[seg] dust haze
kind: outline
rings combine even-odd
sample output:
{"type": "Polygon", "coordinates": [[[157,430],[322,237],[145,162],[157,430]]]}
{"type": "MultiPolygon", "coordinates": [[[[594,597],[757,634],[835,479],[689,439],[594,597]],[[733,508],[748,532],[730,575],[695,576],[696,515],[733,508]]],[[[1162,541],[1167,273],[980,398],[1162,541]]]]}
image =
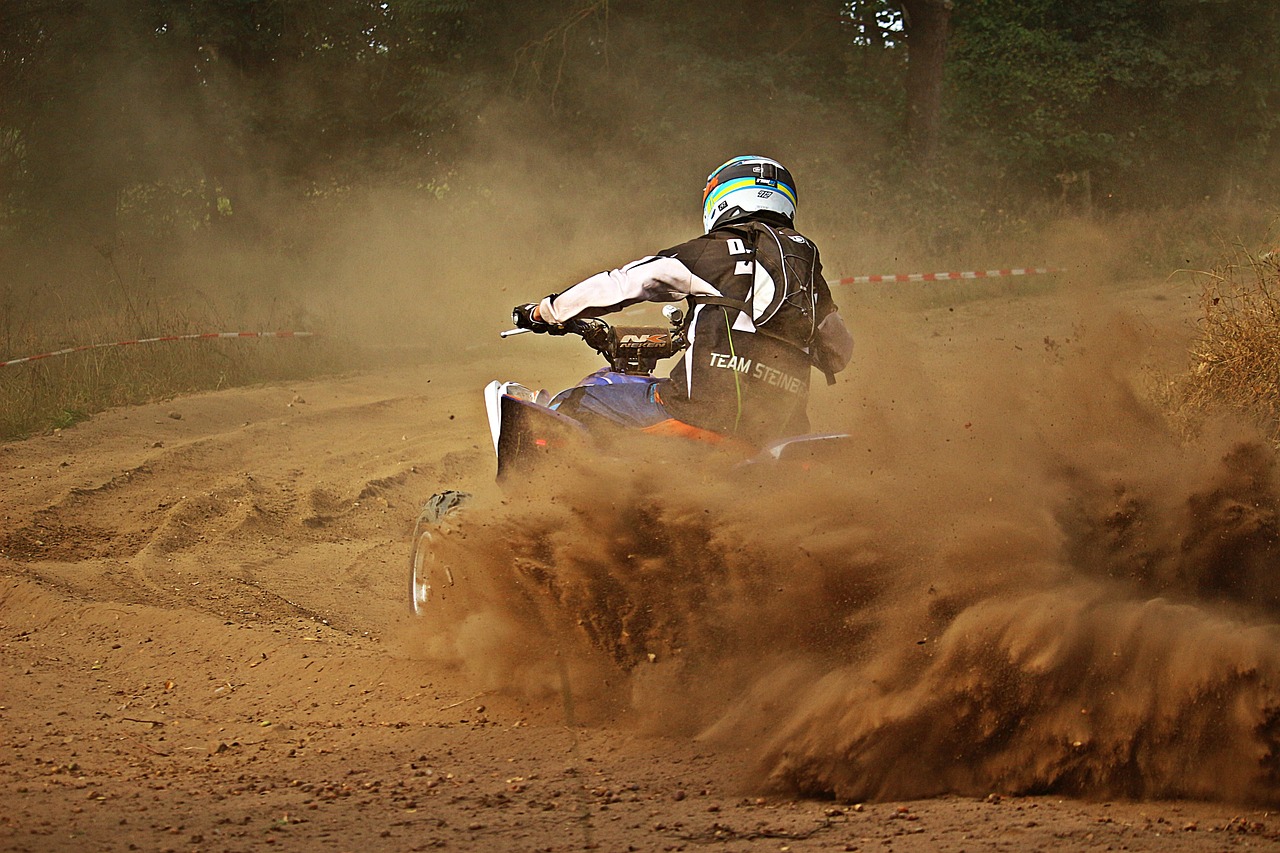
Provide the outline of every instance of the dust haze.
{"type": "MultiPolygon", "coordinates": [[[[127,152],[159,180],[124,192],[114,219],[117,237],[109,246],[78,230],[51,246],[26,248],[3,261],[16,296],[6,300],[9,325],[34,335],[87,319],[106,329],[143,303],[149,332],[182,321],[203,326],[266,328],[288,325],[368,347],[407,351],[405,358],[448,359],[503,328],[512,305],[564,289],[582,278],[687,239],[700,231],[700,196],[706,174],[727,158],[746,151],[776,157],[793,166],[803,198],[802,226],[823,245],[829,273],[892,272],[898,264],[924,263],[919,233],[885,235],[867,224],[868,176],[891,142],[870,137],[852,119],[832,121],[809,100],[763,96],[734,100],[712,90],[675,90],[675,81],[635,76],[684,52],[639,21],[614,21],[610,48],[623,73],[585,62],[564,75],[577,111],[599,116],[599,126],[617,129],[616,145],[575,138],[564,130],[563,98],[491,82],[456,105],[457,123],[406,169],[383,164],[372,151],[367,169],[338,160],[329,174],[291,175],[287,146],[258,140],[257,162],[234,164],[232,186],[216,188],[200,172],[202,162],[226,165],[233,152],[207,150],[205,121],[248,120],[250,95],[225,79],[211,99],[233,105],[215,115],[188,105],[177,111],[164,102],[162,81],[150,80],[129,55],[98,57],[98,74],[128,94],[75,104],[86,128],[103,124],[123,100],[132,126],[146,129],[144,150],[127,152]]],[[[65,195],[49,202],[76,211],[76,182],[112,173],[122,152],[94,151],[83,176],[66,176],[65,195]]],[[[297,75],[279,92],[280,100],[305,104],[322,97],[324,82],[297,75]]],[[[987,256],[972,261],[988,265],[1004,262],[999,249],[987,246],[987,256]]],[[[516,78],[533,77],[530,67],[520,67],[516,78]]]]}

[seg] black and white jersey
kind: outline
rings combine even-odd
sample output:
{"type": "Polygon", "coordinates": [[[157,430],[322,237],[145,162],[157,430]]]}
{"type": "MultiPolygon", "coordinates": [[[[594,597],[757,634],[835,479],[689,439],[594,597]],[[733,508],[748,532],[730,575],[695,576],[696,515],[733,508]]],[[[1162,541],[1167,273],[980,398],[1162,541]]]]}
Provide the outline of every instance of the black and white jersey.
{"type": "Polygon", "coordinates": [[[720,227],[707,234],[609,272],[601,272],[540,303],[541,318],[554,323],[613,312],[641,301],[690,303],[685,323],[689,347],[660,391],[663,404],[673,417],[702,428],[757,441],[805,432],[808,428],[806,409],[811,366],[830,376],[848,366],[853,343],[822,276],[818,249],[810,240],[788,227],[750,220],[720,227]]]}

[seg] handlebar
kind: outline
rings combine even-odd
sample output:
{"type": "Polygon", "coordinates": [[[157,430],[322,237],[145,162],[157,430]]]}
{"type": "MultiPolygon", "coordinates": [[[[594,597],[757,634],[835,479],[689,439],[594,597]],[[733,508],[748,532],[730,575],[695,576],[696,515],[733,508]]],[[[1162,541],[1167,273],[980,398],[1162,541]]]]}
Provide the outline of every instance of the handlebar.
{"type": "MultiPolygon", "coordinates": [[[[652,373],[658,360],[675,355],[687,345],[676,317],[668,316],[674,323],[670,328],[656,327],[615,327],[598,318],[572,319],[549,334],[573,334],[582,338],[590,347],[608,360],[612,370],[622,373],[643,375],[652,373]]],[[[502,338],[539,331],[534,329],[514,328],[499,333],[502,338]]]]}

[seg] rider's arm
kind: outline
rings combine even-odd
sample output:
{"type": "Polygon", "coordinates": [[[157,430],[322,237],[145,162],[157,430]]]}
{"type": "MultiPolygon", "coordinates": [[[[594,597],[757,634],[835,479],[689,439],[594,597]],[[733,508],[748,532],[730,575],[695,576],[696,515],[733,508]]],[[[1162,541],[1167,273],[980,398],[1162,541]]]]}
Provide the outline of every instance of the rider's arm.
{"type": "Polygon", "coordinates": [[[829,382],[834,381],[833,376],[847,367],[851,360],[854,343],[852,335],[839,314],[828,285],[822,274],[821,260],[815,260],[815,286],[817,297],[817,309],[820,320],[810,351],[813,364],[827,376],[829,382]]]}
{"type": "Polygon", "coordinates": [[[813,363],[823,372],[830,376],[843,370],[851,361],[854,343],[852,335],[837,311],[831,311],[819,324],[812,348],[813,363]]]}
{"type": "Polygon", "coordinates": [[[559,324],[578,317],[606,314],[643,301],[660,302],[675,302],[692,295],[720,295],[713,286],[691,272],[685,264],[673,257],[658,255],[637,260],[619,269],[596,274],[558,294],[544,298],[538,305],[537,318],[550,323],[559,324]]]}

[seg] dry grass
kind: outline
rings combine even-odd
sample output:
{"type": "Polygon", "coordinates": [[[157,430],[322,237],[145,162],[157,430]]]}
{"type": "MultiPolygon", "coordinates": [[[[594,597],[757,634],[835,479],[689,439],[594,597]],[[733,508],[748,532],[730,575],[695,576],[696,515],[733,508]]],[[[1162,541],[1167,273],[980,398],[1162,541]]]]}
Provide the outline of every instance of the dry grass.
{"type": "Polygon", "coordinates": [[[1172,396],[1179,418],[1192,427],[1208,413],[1224,411],[1241,415],[1257,424],[1275,445],[1280,448],[1280,251],[1258,256],[1243,251],[1214,270],[1203,273],[1201,335],[1192,348],[1190,372],[1174,388],[1172,396]]]}
{"type": "MultiPolygon", "coordinates": [[[[161,400],[185,393],[313,376],[338,370],[349,359],[344,345],[323,335],[319,337],[174,341],[94,349],[0,368],[0,441],[9,441],[70,426],[108,408],[161,400]]],[[[164,336],[214,332],[290,330],[320,332],[313,320],[301,321],[297,309],[275,303],[224,311],[204,300],[159,298],[146,276],[132,272],[121,275],[114,266],[109,278],[71,299],[63,289],[47,288],[17,293],[10,288],[0,292],[0,361],[86,345],[164,336]]]]}
{"type": "Polygon", "coordinates": [[[72,425],[108,408],[165,399],[184,393],[311,376],[336,369],[337,363],[332,345],[320,338],[181,341],[91,350],[0,369],[0,441],[8,441],[72,425]]]}

